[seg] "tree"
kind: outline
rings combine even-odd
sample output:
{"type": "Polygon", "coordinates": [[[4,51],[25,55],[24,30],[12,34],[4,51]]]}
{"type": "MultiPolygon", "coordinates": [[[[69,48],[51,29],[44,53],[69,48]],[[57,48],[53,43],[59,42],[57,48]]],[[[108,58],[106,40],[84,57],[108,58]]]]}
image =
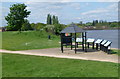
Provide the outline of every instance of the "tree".
{"type": "Polygon", "coordinates": [[[56,16],[53,15],[52,22],[52,24],[56,24],[56,16]]]}
{"type": "Polygon", "coordinates": [[[24,23],[22,26],[21,30],[25,31],[29,30],[33,30],[33,29],[30,24],[28,20],[26,19],[25,18],[24,23]]]}
{"type": "Polygon", "coordinates": [[[81,26],[83,24],[81,20],[80,23],[81,26]]]}
{"type": "Polygon", "coordinates": [[[98,20],[96,20],[95,22],[97,25],[98,21],[98,20]]]}
{"type": "Polygon", "coordinates": [[[87,26],[92,26],[92,23],[91,22],[87,22],[86,25],[87,26]]]}
{"type": "Polygon", "coordinates": [[[48,14],[47,17],[47,24],[51,24],[50,25],[52,24],[52,19],[50,14],[48,14]]]}
{"type": "Polygon", "coordinates": [[[8,13],[8,14],[5,18],[7,22],[8,26],[7,25],[7,30],[15,31],[20,30],[21,30],[21,28],[25,20],[23,19],[26,18],[27,18],[30,13],[30,11],[27,11],[26,7],[28,7],[24,4],[13,4],[10,8],[10,13],[8,13]]]}
{"type": "Polygon", "coordinates": [[[56,16],[56,24],[59,24],[58,16],[56,16]]]}
{"type": "Polygon", "coordinates": [[[59,35],[62,30],[64,27],[62,24],[57,24],[53,25],[55,26],[55,34],[58,35],[59,35]]]}
{"type": "Polygon", "coordinates": [[[44,29],[45,29],[46,32],[53,33],[54,35],[55,27],[54,25],[46,25],[44,29]]]}

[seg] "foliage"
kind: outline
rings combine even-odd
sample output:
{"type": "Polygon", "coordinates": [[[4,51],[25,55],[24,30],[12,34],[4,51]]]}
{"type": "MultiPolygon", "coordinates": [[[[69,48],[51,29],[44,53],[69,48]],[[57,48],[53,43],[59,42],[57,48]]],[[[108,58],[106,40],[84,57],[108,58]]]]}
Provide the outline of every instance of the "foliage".
{"type": "Polygon", "coordinates": [[[50,33],[54,34],[55,30],[55,26],[53,25],[46,25],[45,27],[45,31],[50,33]]]}
{"type": "Polygon", "coordinates": [[[112,22],[114,23],[110,23],[110,27],[114,27],[118,26],[118,23],[116,22],[112,22]]]}
{"type": "Polygon", "coordinates": [[[33,29],[30,24],[28,20],[26,19],[25,19],[23,24],[21,30],[25,31],[29,30],[33,30],[33,29]]]}
{"type": "Polygon", "coordinates": [[[52,24],[52,18],[50,14],[48,14],[47,17],[47,24],[52,24]]]}
{"type": "Polygon", "coordinates": [[[61,24],[54,24],[55,28],[55,34],[58,35],[59,35],[62,30],[63,30],[65,26],[61,24]]]}
{"type": "Polygon", "coordinates": [[[37,31],[44,30],[44,29],[46,25],[47,24],[41,23],[35,23],[37,24],[32,23],[31,26],[33,29],[37,31]]]}
{"type": "Polygon", "coordinates": [[[102,20],[93,20],[93,22],[82,23],[82,21],[79,21],[81,22],[76,24],[79,25],[84,29],[89,29],[87,30],[92,29],[90,30],[95,29],[117,29],[118,28],[119,30],[120,27],[119,22],[115,21],[111,22],[108,22],[105,20],[106,21],[102,20]],[[85,27],[88,26],[90,27],[85,27]]]}
{"type": "Polygon", "coordinates": [[[87,22],[86,25],[87,26],[92,26],[92,23],[91,22],[87,22]]]}
{"type": "Polygon", "coordinates": [[[59,24],[58,17],[53,15],[52,24],[54,25],[55,24],[59,24]]]}
{"type": "Polygon", "coordinates": [[[13,4],[10,8],[10,13],[8,13],[8,14],[5,18],[7,22],[8,26],[7,25],[7,30],[15,31],[20,30],[24,22],[24,18],[27,18],[30,13],[30,11],[27,11],[26,7],[28,7],[24,4],[13,4]]]}
{"type": "Polygon", "coordinates": [[[47,24],[49,25],[54,24],[52,25],[56,24],[59,24],[59,21],[57,16],[53,15],[53,16],[49,14],[47,16],[47,24]]]}
{"type": "MultiPolygon", "coordinates": [[[[5,77],[87,77],[85,78],[90,77],[118,77],[118,64],[116,63],[105,62],[93,61],[84,60],[74,59],[56,58],[49,57],[33,56],[27,55],[11,54],[4,54],[3,52],[2,57],[2,61],[3,59],[2,66],[2,76],[5,77]]],[[[119,65],[120,67],[120,64],[119,65]]]]}

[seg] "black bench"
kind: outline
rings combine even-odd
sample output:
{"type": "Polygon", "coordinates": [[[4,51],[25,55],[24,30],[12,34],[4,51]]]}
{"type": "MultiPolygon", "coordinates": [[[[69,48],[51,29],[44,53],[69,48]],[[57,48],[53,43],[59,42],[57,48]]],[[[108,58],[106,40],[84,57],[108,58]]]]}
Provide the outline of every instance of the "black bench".
{"type": "Polygon", "coordinates": [[[104,50],[103,51],[109,54],[110,54],[110,49],[112,41],[111,43],[111,41],[107,41],[106,45],[105,43],[104,46],[104,50]]]}
{"type": "Polygon", "coordinates": [[[96,46],[96,50],[98,50],[101,42],[104,40],[102,39],[97,39],[95,42],[96,46]]]}
{"type": "Polygon", "coordinates": [[[100,44],[100,50],[104,51],[104,46],[107,42],[107,40],[103,40],[100,44]]]}

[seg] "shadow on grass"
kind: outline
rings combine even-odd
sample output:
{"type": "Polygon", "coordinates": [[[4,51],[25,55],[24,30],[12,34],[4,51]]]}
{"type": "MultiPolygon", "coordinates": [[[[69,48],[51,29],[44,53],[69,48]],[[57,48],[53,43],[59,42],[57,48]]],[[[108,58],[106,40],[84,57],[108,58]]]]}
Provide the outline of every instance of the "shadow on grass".
{"type": "Polygon", "coordinates": [[[120,50],[118,49],[111,49],[110,52],[110,54],[118,54],[116,55],[120,56],[120,50]]]}
{"type": "Polygon", "coordinates": [[[110,54],[118,54],[118,52],[113,50],[110,50],[110,54]]]}

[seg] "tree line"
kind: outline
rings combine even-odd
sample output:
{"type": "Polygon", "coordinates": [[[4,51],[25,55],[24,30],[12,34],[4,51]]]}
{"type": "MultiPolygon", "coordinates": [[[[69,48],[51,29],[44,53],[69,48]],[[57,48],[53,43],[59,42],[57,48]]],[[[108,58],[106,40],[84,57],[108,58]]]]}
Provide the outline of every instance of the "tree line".
{"type": "Polygon", "coordinates": [[[111,22],[109,22],[105,20],[94,20],[91,22],[84,23],[81,21],[78,23],[76,24],[79,25],[83,28],[87,28],[88,26],[88,29],[116,29],[120,28],[119,24],[120,22],[115,21],[111,22]]]}

